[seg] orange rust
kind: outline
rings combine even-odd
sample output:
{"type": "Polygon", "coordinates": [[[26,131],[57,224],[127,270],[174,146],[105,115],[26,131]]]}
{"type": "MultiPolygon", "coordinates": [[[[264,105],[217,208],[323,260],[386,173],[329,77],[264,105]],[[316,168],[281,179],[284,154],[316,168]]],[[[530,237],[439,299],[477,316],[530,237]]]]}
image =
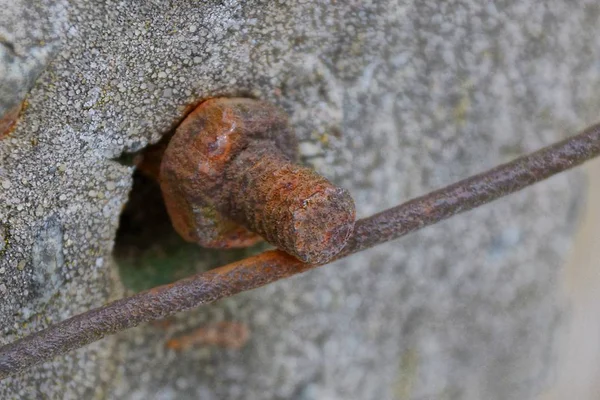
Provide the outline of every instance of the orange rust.
{"type": "Polygon", "coordinates": [[[10,135],[10,134],[15,127],[18,120],[21,114],[27,107],[27,102],[25,101],[15,106],[4,114],[0,119],[0,139],[2,139],[10,135]]]}
{"type": "Polygon", "coordinates": [[[261,237],[305,262],[316,263],[328,260],[343,248],[353,228],[355,217],[354,203],[348,192],[335,186],[312,170],[293,163],[297,156],[297,143],[283,111],[265,102],[240,98],[216,98],[201,103],[181,124],[165,150],[160,169],[160,182],[166,206],[175,229],[184,239],[209,247],[221,248],[244,247],[256,243],[261,237]]]}
{"type": "Polygon", "coordinates": [[[178,351],[183,351],[196,346],[214,346],[237,350],[242,348],[250,340],[250,330],[246,324],[238,322],[222,321],[204,326],[193,331],[192,333],[174,338],[165,343],[167,348],[178,351]]]}
{"type": "Polygon", "coordinates": [[[158,320],[154,321],[151,321],[150,324],[155,327],[162,329],[167,329],[172,326],[174,322],[174,318],[167,318],[165,319],[158,320]]]}

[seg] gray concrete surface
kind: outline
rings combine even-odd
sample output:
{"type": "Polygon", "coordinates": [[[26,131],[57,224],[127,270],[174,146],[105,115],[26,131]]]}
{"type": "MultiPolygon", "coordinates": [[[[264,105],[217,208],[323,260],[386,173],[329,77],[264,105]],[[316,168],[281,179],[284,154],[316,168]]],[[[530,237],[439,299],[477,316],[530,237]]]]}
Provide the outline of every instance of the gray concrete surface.
{"type": "MultiPolygon", "coordinates": [[[[75,0],[53,19],[54,28],[39,30],[43,41],[58,38],[60,46],[27,95],[28,107],[13,134],[0,142],[0,219],[4,228],[0,265],[0,343],[4,343],[126,293],[113,252],[119,217],[131,190],[133,167],[115,159],[157,141],[179,121],[188,105],[213,95],[253,95],[286,108],[301,140],[305,161],[351,192],[362,217],[560,139],[597,119],[600,96],[599,5],[594,1],[508,1],[491,4],[467,0],[449,2],[419,1],[276,2],[116,1],[91,2],[75,0]]],[[[316,271],[177,316],[167,323],[145,325],[74,352],[0,384],[0,398],[229,399],[479,399],[534,398],[548,386],[558,354],[557,335],[564,320],[559,292],[560,267],[569,248],[585,185],[580,172],[572,172],[398,242],[387,244],[316,271]],[[165,347],[167,340],[218,320],[246,323],[252,338],[240,351],[202,345],[181,353],[165,347]]],[[[0,1],[0,8],[24,17],[28,26],[47,26],[51,3],[0,1]]],[[[226,255],[204,252],[186,267],[200,271],[226,255]]],[[[2,89],[1,98],[20,98],[2,89]]]]}
{"type": "Polygon", "coordinates": [[[44,69],[59,48],[61,43],[60,36],[66,27],[67,19],[67,9],[65,1],[12,0],[1,2],[2,10],[0,17],[0,118],[25,100],[26,95],[39,75],[44,69]]]}

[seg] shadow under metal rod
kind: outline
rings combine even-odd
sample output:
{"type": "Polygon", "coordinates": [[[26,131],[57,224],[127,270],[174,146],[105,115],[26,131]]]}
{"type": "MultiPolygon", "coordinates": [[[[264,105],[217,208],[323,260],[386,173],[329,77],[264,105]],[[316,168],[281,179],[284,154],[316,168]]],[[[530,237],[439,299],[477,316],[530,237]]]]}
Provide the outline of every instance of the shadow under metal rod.
{"type": "MultiPolygon", "coordinates": [[[[163,318],[181,311],[205,304],[285,278],[319,266],[304,263],[281,251],[269,251],[207,272],[197,274],[170,284],[157,287],[80,314],[0,348],[0,379],[25,370],[32,366],[144,322],[163,318]]],[[[347,245],[335,258],[338,259],[400,237],[460,213],[473,209],[578,165],[600,154],[600,123],[573,137],[480,174],[461,181],[370,217],[357,221],[352,235],[347,245]]]]}

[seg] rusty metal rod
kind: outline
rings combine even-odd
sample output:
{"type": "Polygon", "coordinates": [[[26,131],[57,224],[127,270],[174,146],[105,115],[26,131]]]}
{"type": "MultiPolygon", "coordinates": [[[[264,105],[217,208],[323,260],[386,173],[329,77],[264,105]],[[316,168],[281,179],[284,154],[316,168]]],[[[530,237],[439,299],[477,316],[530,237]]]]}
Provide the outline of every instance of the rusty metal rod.
{"type": "Polygon", "coordinates": [[[357,222],[354,231],[344,249],[338,254],[337,259],[351,254],[400,237],[458,214],[476,208],[548,178],[556,174],[577,166],[600,155],[600,123],[588,128],[576,135],[532,153],[484,172],[379,213],[357,222]]]}
{"type": "MultiPolygon", "coordinates": [[[[0,348],[0,379],[25,370],[32,366],[88,344],[114,333],[136,326],[140,323],[163,318],[181,311],[205,304],[297,274],[319,266],[304,263],[281,251],[269,251],[241,261],[124,298],[65,320],[0,348]]],[[[483,173],[472,177],[357,222],[351,239],[337,259],[402,236],[460,213],[467,211],[524,188],[600,155],[600,124],[587,129],[576,136],[483,173]]]]}

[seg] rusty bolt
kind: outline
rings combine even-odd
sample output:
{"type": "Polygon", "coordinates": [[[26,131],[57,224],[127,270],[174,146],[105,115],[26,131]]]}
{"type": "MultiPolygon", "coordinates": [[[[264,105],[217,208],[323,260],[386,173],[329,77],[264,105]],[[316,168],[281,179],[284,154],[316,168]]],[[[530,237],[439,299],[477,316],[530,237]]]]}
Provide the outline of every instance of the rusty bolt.
{"type": "Polygon", "coordinates": [[[332,258],[344,247],[354,226],[355,210],[353,200],[347,191],[334,185],[311,169],[294,164],[297,157],[297,142],[283,111],[265,102],[241,98],[217,98],[206,101],[197,107],[179,126],[164,154],[160,172],[160,183],[166,205],[174,227],[182,237],[207,247],[226,248],[252,245],[262,238],[307,263],[322,263],[332,258]]]}

